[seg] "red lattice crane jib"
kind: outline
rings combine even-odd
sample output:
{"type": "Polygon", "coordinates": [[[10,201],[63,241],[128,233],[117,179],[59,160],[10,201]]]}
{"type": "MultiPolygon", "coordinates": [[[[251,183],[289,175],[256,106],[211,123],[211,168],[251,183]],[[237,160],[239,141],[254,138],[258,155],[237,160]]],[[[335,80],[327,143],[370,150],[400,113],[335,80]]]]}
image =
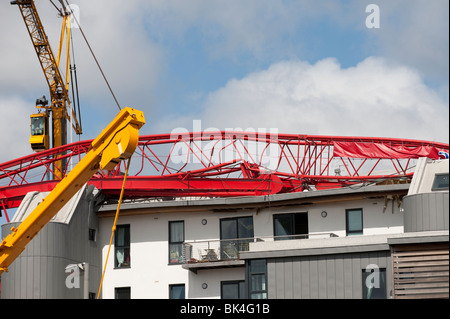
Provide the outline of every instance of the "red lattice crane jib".
{"type": "MultiPolygon", "coordinates": [[[[319,189],[344,187],[360,183],[376,183],[387,179],[410,180],[413,174],[416,158],[425,157],[433,159],[448,158],[449,144],[416,140],[364,137],[321,136],[235,131],[215,131],[211,132],[189,132],[141,136],[138,147],[133,155],[124,197],[131,198],[218,197],[264,195],[319,189]]],[[[57,184],[54,160],[63,161],[60,173],[64,176],[84,155],[92,141],[81,141],[26,156],[0,164],[0,204],[3,209],[18,207],[25,194],[31,191],[50,191],[57,184]]],[[[112,172],[100,171],[88,182],[101,190],[106,197],[116,197],[120,191],[125,166],[117,166],[112,172]]]]}

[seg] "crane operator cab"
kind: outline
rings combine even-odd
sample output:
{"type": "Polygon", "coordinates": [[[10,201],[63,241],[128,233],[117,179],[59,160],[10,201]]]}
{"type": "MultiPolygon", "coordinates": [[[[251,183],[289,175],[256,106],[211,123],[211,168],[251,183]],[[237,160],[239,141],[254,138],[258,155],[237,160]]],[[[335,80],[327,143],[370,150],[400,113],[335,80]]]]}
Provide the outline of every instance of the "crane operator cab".
{"type": "Polygon", "coordinates": [[[41,151],[45,150],[49,148],[49,119],[47,113],[39,113],[35,114],[32,114],[30,117],[31,136],[29,141],[31,146],[34,151],[41,151]]]}
{"type": "MultiPolygon", "coordinates": [[[[30,139],[29,141],[31,146],[34,151],[41,151],[45,150],[49,148],[49,117],[47,111],[40,113],[30,115],[30,139]]],[[[46,108],[48,101],[44,95],[36,100],[36,108],[46,108]]]]}

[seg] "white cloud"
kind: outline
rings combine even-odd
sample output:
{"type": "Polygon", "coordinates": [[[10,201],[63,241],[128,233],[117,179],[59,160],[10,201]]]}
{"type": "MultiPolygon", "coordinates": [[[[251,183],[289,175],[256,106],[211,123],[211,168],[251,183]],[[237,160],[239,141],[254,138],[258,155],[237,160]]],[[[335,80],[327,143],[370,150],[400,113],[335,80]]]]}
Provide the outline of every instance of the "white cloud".
{"type": "Polygon", "coordinates": [[[448,106],[436,92],[425,86],[420,76],[413,69],[388,64],[384,59],[369,57],[354,67],[343,69],[335,59],[324,59],[313,65],[300,61],[287,61],[276,63],[266,70],[250,74],[242,79],[229,81],[225,87],[210,94],[204,105],[204,112],[202,116],[202,127],[231,128],[277,128],[281,133],[362,136],[410,138],[448,142],[449,138],[448,106]]]}
{"type": "Polygon", "coordinates": [[[30,109],[27,101],[17,98],[4,98],[0,97],[0,108],[2,110],[2,116],[0,116],[0,143],[2,150],[0,153],[0,163],[15,159],[26,155],[32,152],[29,142],[30,135],[29,134],[29,118],[27,115],[30,109]]]}
{"type": "Polygon", "coordinates": [[[379,53],[394,60],[416,68],[425,76],[434,81],[440,82],[445,81],[448,88],[449,52],[449,2],[445,0],[422,1],[400,0],[395,1],[385,0],[376,1],[380,8],[381,18],[381,24],[379,30],[371,29],[372,36],[369,40],[374,40],[374,44],[379,45],[379,53]]]}

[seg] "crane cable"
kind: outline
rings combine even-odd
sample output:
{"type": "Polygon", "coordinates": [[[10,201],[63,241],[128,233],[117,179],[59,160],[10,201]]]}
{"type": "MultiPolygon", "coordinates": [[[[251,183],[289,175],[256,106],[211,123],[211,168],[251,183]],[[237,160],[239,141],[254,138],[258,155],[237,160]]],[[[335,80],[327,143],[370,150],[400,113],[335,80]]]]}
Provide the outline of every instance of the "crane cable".
{"type": "Polygon", "coordinates": [[[99,299],[102,287],[102,285],[109,257],[110,251],[116,228],[116,226],[119,214],[124,191],[125,187],[125,183],[127,178],[129,168],[131,160],[131,156],[128,160],[128,161],[124,177],[121,191],[117,208],[113,225],[107,254],[101,279],[99,289],[97,295],[97,299],[99,299]]]}
{"type": "Polygon", "coordinates": [[[96,61],[97,66],[100,71],[105,82],[119,110],[123,110],[122,109],[110,85],[93,51],[78,20],[75,15],[67,0],[65,0],[67,6],[70,10],[70,12],[76,23],[90,51],[92,56],[93,56],[95,63],[96,61]]]}

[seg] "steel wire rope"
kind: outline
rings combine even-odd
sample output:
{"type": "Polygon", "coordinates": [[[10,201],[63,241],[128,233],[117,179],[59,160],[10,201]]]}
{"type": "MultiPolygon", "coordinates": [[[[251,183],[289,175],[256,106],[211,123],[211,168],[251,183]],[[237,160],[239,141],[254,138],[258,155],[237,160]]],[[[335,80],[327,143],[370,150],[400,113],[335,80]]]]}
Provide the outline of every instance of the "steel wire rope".
{"type": "Polygon", "coordinates": [[[104,79],[113,98],[119,110],[123,110],[122,109],[105,75],[96,56],[93,51],[87,38],[83,30],[70,5],[67,0],[65,0],[65,2],[71,13],[83,37],[96,63],[98,68],[102,75],[103,79],[104,79]]]}
{"type": "Polygon", "coordinates": [[[118,218],[123,197],[125,186],[126,181],[130,164],[131,162],[131,157],[129,157],[126,169],[124,176],[122,187],[114,220],[109,245],[104,267],[101,279],[97,296],[97,299],[99,299],[103,282],[109,257],[110,251],[116,228],[118,218]]]}

